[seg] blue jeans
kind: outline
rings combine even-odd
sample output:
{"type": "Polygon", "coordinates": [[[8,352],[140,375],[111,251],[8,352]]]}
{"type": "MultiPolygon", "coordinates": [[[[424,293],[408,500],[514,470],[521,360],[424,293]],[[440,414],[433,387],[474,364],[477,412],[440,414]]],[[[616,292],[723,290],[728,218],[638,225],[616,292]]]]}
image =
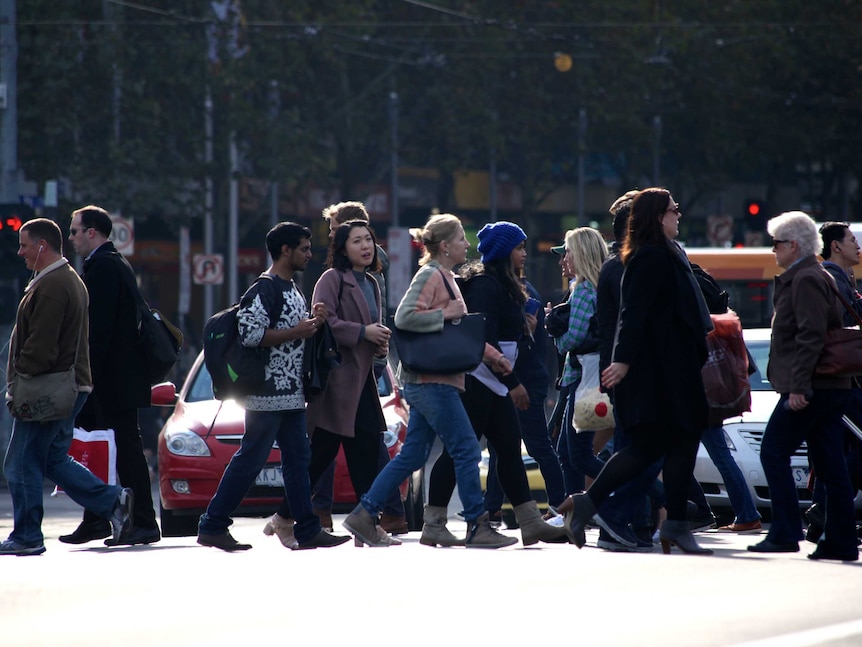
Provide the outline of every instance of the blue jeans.
{"type": "MultiPolygon", "coordinates": [[[[528,454],[535,460],[538,465],[544,481],[549,504],[554,507],[559,506],[566,497],[565,485],[559,459],[549,437],[544,407],[544,391],[530,392],[530,407],[526,410],[518,410],[522,438],[528,454]]],[[[485,508],[490,512],[500,510],[504,499],[504,494],[496,474],[496,453],[491,445],[489,445],[490,458],[485,497],[485,508]]]]}
{"type": "Polygon", "coordinates": [[[305,413],[305,409],[286,411],[257,411],[247,410],[245,414],[245,430],[239,450],[234,454],[223,475],[216,492],[199,522],[199,534],[224,534],[232,523],[231,516],[243,499],[264,466],[276,440],[280,449],[285,494],[295,521],[294,532],[296,539],[300,542],[310,539],[320,532],[319,518],[312,512],[309,472],[311,450],[306,430],[305,413]]]}
{"type": "Polygon", "coordinates": [[[762,441],[760,458],[769,487],[772,504],[772,520],[767,539],[773,543],[792,544],[803,539],[802,524],[797,493],[790,466],[790,458],[803,441],[807,442],[811,463],[826,489],[826,520],[822,542],[830,549],[840,552],[856,551],[855,513],[852,490],[843,451],[843,438],[844,430],[841,418],[850,395],[849,390],[818,389],[814,391],[808,406],[800,411],[785,410],[788,394],[782,394],[767,424],[762,441]]]}
{"type": "Polygon", "coordinates": [[[370,514],[378,515],[392,491],[414,471],[426,463],[436,436],[439,436],[446,450],[453,459],[459,496],[464,507],[463,514],[466,521],[473,521],[483,514],[484,509],[478,469],[480,457],[480,447],[458,392],[454,387],[442,384],[405,384],[404,393],[411,408],[406,438],[400,453],[378,474],[370,490],[361,496],[361,503],[370,514]]]}
{"type": "Polygon", "coordinates": [[[747,523],[759,520],[760,517],[743,475],[726,444],[723,427],[719,426],[705,429],[702,435],[701,441],[719,472],[725,485],[730,502],[735,514],[734,523],[747,523]]]}
{"type": "Polygon", "coordinates": [[[13,419],[13,426],[4,467],[13,504],[14,528],[8,539],[29,547],[42,545],[44,539],[41,529],[43,514],[43,492],[45,476],[62,488],[75,502],[101,517],[109,518],[121,491],[121,487],[106,484],[67,454],[73,438],[74,421],[87,399],[88,393],[79,393],[72,416],[62,420],[46,422],[30,422],[13,419]]]}

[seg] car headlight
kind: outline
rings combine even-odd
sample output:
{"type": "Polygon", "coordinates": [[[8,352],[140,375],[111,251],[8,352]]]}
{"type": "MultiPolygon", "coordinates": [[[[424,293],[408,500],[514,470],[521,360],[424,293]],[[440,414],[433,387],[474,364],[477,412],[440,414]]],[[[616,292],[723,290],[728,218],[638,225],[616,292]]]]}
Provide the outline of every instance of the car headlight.
{"type": "Polygon", "coordinates": [[[401,424],[400,422],[389,422],[386,429],[383,433],[383,437],[384,443],[387,448],[391,448],[399,441],[398,434],[401,424]]]}
{"type": "Polygon", "coordinates": [[[728,434],[724,429],[723,433],[726,445],[728,449],[732,451],[736,451],[736,448],[733,442],[728,434]]]}
{"type": "Polygon", "coordinates": [[[210,456],[211,452],[203,439],[189,429],[181,428],[166,429],[164,436],[166,447],[170,453],[180,456],[191,456],[195,457],[206,456],[210,456]]]}

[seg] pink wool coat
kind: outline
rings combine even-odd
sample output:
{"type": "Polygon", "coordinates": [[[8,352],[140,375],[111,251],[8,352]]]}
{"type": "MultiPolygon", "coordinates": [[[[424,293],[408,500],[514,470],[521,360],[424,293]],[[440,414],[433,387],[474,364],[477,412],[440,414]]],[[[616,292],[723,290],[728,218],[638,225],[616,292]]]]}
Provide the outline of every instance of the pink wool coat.
{"type": "MultiPolygon", "coordinates": [[[[375,288],[377,307],[375,313],[370,313],[366,299],[352,272],[329,269],[320,277],[313,290],[312,303],[323,302],[329,312],[327,320],[332,329],[341,353],[341,365],[330,372],[325,390],[307,403],[307,429],[310,435],[316,427],[334,434],[351,438],[355,436],[356,414],[362,390],[371,373],[376,346],[360,336],[363,326],[381,321],[380,292],[374,277],[366,276],[375,288]],[[339,303],[338,295],[342,280],[341,298],[339,303]]],[[[385,429],[385,421],[378,405],[381,432],[385,429]]]]}

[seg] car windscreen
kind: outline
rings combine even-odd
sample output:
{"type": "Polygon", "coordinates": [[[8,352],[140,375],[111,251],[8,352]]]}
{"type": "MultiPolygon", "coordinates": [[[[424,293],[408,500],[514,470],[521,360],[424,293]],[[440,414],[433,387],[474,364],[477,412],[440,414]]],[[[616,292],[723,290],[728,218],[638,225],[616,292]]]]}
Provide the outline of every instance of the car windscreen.
{"type": "Polygon", "coordinates": [[[200,363],[197,371],[193,377],[191,385],[185,397],[185,402],[196,402],[210,400],[214,399],[211,377],[204,363],[200,363]]]}
{"type": "Polygon", "coordinates": [[[746,344],[751,355],[753,357],[758,370],[749,376],[750,383],[752,391],[770,391],[774,390],[766,377],[769,352],[769,340],[760,340],[756,341],[747,341],[746,344]]]}

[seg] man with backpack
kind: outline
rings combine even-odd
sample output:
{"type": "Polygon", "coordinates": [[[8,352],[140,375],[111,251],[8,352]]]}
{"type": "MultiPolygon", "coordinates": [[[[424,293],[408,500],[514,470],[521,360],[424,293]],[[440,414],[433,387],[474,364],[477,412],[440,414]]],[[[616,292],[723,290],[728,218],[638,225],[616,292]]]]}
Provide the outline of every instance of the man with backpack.
{"type": "Polygon", "coordinates": [[[259,280],[243,295],[237,315],[239,339],[245,348],[263,347],[269,354],[262,383],[255,392],[238,399],[245,410],[245,432],[239,449],[228,464],[216,492],[199,522],[198,543],[228,551],[249,550],[252,545],[238,542],[228,531],[232,515],[254,482],[276,442],[280,450],[285,492],[295,520],[294,534],[300,550],[344,544],[350,537],[336,537],[321,529],[319,519],[312,511],[309,476],[310,446],[306,431],[302,372],[304,340],[314,335],[328,315],[323,303],[314,304],[310,318],[305,298],[294,282],[294,273],[305,270],[311,256],[311,230],[295,223],[283,222],[272,228],[266,236],[266,247],[273,262],[267,271],[271,280],[259,280]]]}

